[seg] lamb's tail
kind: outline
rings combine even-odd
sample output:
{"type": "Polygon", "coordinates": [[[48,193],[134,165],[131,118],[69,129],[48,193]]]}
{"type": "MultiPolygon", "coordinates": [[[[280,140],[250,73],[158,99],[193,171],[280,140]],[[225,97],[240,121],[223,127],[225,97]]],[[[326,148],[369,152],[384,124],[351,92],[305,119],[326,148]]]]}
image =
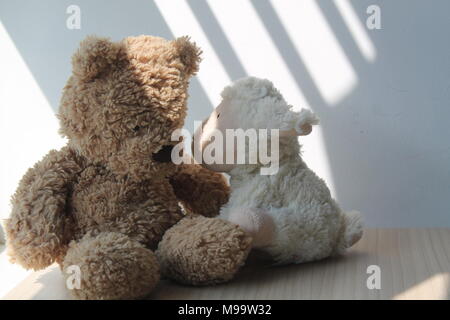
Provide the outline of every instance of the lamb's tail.
{"type": "Polygon", "coordinates": [[[343,221],[342,232],[340,236],[338,248],[341,250],[343,250],[352,246],[362,238],[363,232],[362,220],[360,212],[356,211],[352,211],[348,212],[342,212],[343,217],[343,221]]]}

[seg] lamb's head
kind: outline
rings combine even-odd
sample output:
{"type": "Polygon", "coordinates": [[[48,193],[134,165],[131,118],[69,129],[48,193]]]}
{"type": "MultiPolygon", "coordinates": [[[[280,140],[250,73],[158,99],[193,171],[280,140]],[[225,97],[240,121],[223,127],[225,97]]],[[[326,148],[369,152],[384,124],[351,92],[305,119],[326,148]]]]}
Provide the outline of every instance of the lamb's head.
{"type": "Polygon", "coordinates": [[[297,136],[310,134],[313,125],[319,122],[314,114],[308,110],[303,109],[299,112],[292,111],[292,106],[288,105],[281,94],[269,80],[252,77],[248,77],[239,80],[222,90],[222,101],[207,119],[203,121],[202,126],[195,132],[193,147],[194,154],[201,154],[205,157],[209,147],[214,144],[213,150],[216,154],[212,157],[216,160],[224,159],[221,163],[210,163],[203,161],[204,166],[215,171],[227,172],[239,165],[261,165],[261,151],[265,152],[273,146],[273,138],[279,137],[282,145],[290,145],[297,143],[297,136]],[[239,148],[239,140],[241,136],[245,137],[243,145],[244,156],[239,148]],[[239,162],[239,154],[245,159],[245,163],[239,162]],[[274,135],[273,129],[277,129],[278,135],[274,135]],[[217,139],[222,139],[222,145],[218,143],[217,139]],[[257,163],[251,162],[253,158],[257,163]]]}

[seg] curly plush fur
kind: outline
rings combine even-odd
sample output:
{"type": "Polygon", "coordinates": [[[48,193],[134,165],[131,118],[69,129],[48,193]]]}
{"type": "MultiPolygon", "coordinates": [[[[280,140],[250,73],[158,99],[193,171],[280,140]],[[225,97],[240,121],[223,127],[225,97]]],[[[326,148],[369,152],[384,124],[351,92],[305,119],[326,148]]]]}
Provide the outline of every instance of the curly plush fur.
{"type": "Polygon", "coordinates": [[[177,143],[170,140],[172,132],[182,127],[186,114],[187,91],[190,77],[198,70],[200,50],[185,37],[171,41],[149,36],[138,36],[114,42],[104,38],[89,37],[81,43],[72,60],[73,73],[64,89],[59,112],[61,133],[68,138],[67,146],[58,151],[52,150],[24,175],[12,200],[12,212],[6,226],[10,257],[26,268],[41,269],[57,261],[63,269],[75,264],[81,271],[81,287],[71,291],[76,297],[84,299],[100,299],[137,298],[148,294],[156,285],[160,272],[170,275],[175,268],[178,273],[173,277],[185,282],[217,282],[230,278],[242,263],[249,249],[249,237],[232,225],[210,217],[217,215],[220,207],[227,201],[229,189],[223,176],[196,165],[175,165],[170,160],[170,147],[177,143]],[[163,263],[161,269],[154,253],[165,232],[178,223],[157,253],[163,263]],[[176,267],[192,258],[191,266],[200,261],[209,260],[203,269],[176,267]],[[179,202],[191,213],[200,214],[193,220],[185,220],[179,202]],[[229,237],[215,237],[212,242],[204,242],[205,237],[225,233],[229,237]],[[221,256],[216,256],[211,252],[221,252],[221,256]]]}
{"type": "Polygon", "coordinates": [[[251,239],[246,232],[237,226],[226,222],[220,219],[207,219],[197,216],[184,219],[174,227],[167,231],[159,246],[157,253],[159,255],[162,268],[167,271],[164,273],[171,278],[175,279],[182,283],[202,285],[213,284],[227,281],[231,279],[238,270],[244,263],[249,251],[251,247],[251,239]],[[192,256],[187,256],[184,252],[189,252],[192,256]],[[177,247],[173,246],[172,243],[178,243],[177,247]],[[195,242],[191,241],[192,238],[197,238],[195,242]]]}
{"type": "MultiPolygon", "coordinates": [[[[347,213],[341,210],[331,195],[324,181],[308,168],[301,157],[297,136],[307,134],[311,131],[311,126],[319,121],[310,110],[294,112],[270,81],[250,77],[236,81],[233,85],[224,88],[222,102],[205,124],[201,139],[206,145],[210,142],[209,135],[216,129],[251,129],[280,129],[279,164],[278,172],[272,175],[260,175],[261,164],[238,164],[227,167],[232,191],[229,202],[221,209],[220,217],[226,220],[235,222],[252,234],[258,243],[254,243],[259,249],[268,253],[277,264],[298,263],[320,259],[341,252],[358,241],[363,236],[359,212],[347,213]]],[[[247,148],[246,152],[256,152],[254,148],[247,148]]],[[[205,165],[214,170],[222,167],[205,165]]]]}

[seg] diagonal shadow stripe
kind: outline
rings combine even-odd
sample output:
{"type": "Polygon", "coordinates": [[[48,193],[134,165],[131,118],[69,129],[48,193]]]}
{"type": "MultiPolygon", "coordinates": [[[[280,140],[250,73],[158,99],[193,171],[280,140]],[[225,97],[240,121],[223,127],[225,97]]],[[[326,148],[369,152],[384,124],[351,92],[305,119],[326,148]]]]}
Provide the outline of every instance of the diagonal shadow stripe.
{"type": "Polygon", "coordinates": [[[368,65],[365,59],[361,53],[353,37],[346,26],[342,16],[333,1],[317,1],[317,4],[323,13],[327,20],[336,37],[348,59],[356,73],[360,74],[367,71],[368,65]]]}
{"type": "Polygon", "coordinates": [[[228,75],[233,81],[240,78],[247,76],[247,73],[244,68],[226,35],[208,4],[206,1],[201,1],[189,0],[187,2],[195,16],[212,45],[216,53],[222,62],[228,75]]]}
{"type": "Polygon", "coordinates": [[[275,45],[287,65],[299,88],[302,92],[313,110],[319,114],[323,113],[327,108],[327,104],[324,100],[301,57],[299,56],[295,47],[280,19],[271,4],[268,0],[250,0],[275,45]]]}

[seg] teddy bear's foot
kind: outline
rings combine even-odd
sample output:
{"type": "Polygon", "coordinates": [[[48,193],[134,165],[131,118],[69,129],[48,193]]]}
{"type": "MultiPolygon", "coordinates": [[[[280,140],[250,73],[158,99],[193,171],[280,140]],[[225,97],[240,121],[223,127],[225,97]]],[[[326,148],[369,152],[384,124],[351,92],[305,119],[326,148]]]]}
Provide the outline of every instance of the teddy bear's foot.
{"type": "Polygon", "coordinates": [[[143,297],[151,292],[159,280],[159,266],[153,252],[139,243],[120,233],[108,232],[103,232],[94,237],[88,234],[78,242],[72,242],[63,262],[62,266],[68,287],[76,298],[81,299],[131,299],[143,297]],[[78,276],[76,270],[79,270],[80,280],[78,284],[74,277],[78,276]]]}
{"type": "Polygon", "coordinates": [[[203,285],[220,283],[230,280],[244,263],[251,248],[252,238],[238,226],[227,221],[215,218],[208,218],[201,216],[188,216],[166,232],[156,252],[161,266],[162,274],[167,277],[186,284],[203,285]]]}

